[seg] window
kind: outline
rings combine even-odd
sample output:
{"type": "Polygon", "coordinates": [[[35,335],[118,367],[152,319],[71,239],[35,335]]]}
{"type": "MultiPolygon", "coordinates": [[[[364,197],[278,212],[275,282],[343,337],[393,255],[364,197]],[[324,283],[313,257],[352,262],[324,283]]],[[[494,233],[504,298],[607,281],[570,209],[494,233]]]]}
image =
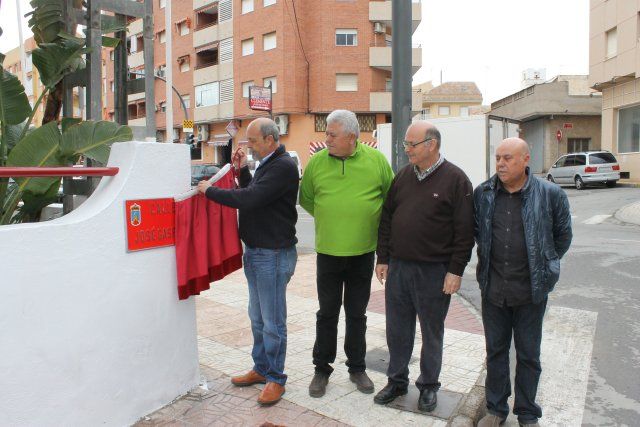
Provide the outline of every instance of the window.
{"type": "Polygon", "coordinates": [[[190,67],[190,56],[188,55],[184,55],[186,56],[179,57],[177,61],[179,65],[180,72],[184,72],[189,71],[190,67]]]}
{"type": "Polygon", "coordinates": [[[219,105],[219,82],[214,82],[206,84],[195,86],[196,107],[201,107],[215,105],[219,105]]]}
{"type": "Polygon", "coordinates": [[[358,74],[345,74],[337,73],[336,76],[336,91],[358,91],[358,74]]]}
{"type": "Polygon", "coordinates": [[[114,50],[110,50],[109,57],[111,61],[114,61],[115,56],[115,52],[114,50]]]}
{"type": "Polygon", "coordinates": [[[361,132],[373,132],[376,128],[376,116],[372,114],[358,114],[357,117],[359,128],[361,132]]]}
{"type": "Polygon", "coordinates": [[[554,167],[564,167],[566,162],[567,157],[562,157],[555,163],[554,167]]]}
{"type": "Polygon", "coordinates": [[[606,57],[609,58],[613,57],[617,55],[617,28],[614,28],[606,32],[606,57]]]}
{"type": "Polygon", "coordinates": [[[196,50],[196,69],[204,68],[218,64],[218,45],[214,45],[209,48],[202,48],[202,50],[196,50]]]}
{"type": "Polygon", "coordinates": [[[110,89],[112,93],[115,92],[115,84],[113,80],[111,80],[110,83],[110,89]]]}
{"type": "Polygon", "coordinates": [[[162,30],[157,33],[159,41],[162,44],[166,43],[166,34],[165,30],[162,30]]]}
{"type": "Polygon", "coordinates": [[[159,0],[159,6],[161,9],[166,7],[166,0],[159,0]]]}
{"type": "Polygon", "coordinates": [[[254,81],[248,81],[242,83],[242,94],[243,98],[248,98],[249,96],[249,87],[253,86],[255,85],[254,81]]]}
{"type": "Polygon", "coordinates": [[[273,94],[275,94],[277,91],[277,81],[275,76],[271,77],[268,77],[263,79],[263,86],[265,87],[269,86],[269,83],[271,85],[272,93],[273,94]]]}
{"type": "Polygon", "coordinates": [[[450,115],[450,107],[448,106],[440,106],[438,109],[438,114],[441,116],[446,116],[450,115]]]}
{"type": "Polygon", "coordinates": [[[228,39],[221,40],[219,44],[219,62],[222,63],[229,62],[233,60],[233,38],[226,38],[228,39]]]}
{"type": "Polygon", "coordinates": [[[227,102],[233,102],[234,94],[234,79],[228,79],[220,81],[220,103],[227,102]]]}
{"type": "Polygon", "coordinates": [[[265,7],[276,4],[276,0],[263,0],[263,7],[265,7]]]}
{"type": "Polygon", "coordinates": [[[181,95],[184,102],[186,108],[189,109],[190,107],[190,94],[183,94],[185,95],[181,95]]]}
{"type": "Polygon", "coordinates": [[[178,142],[180,138],[180,129],[178,128],[173,128],[173,133],[172,138],[173,142],[178,142]]]}
{"type": "Polygon", "coordinates": [[[590,138],[568,138],[567,151],[569,153],[580,152],[589,150],[590,142],[590,138]]]}
{"type": "Polygon", "coordinates": [[[464,107],[460,107],[460,116],[465,117],[469,116],[469,107],[465,106],[464,107]]]}
{"type": "Polygon", "coordinates": [[[392,91],[392,79],[388,78],[385,81],[385,91],[389,92],[392,91]]]}
{"type": "Polygon", "coordinates": [[[189,25],[187,21],[185,20],[181,22],[180,21],[177,25],[178,27],[178,31],[181,36],[188,35],[189,33],[189,25]]]}
{"type": "Polygon", "coordinates": [[[357,29],[336,29],[336,46],[357,46],[357,29]]]}
{"type": "Polygon", "coordinates": [[[610,153],[606,152],[601,152],[603,153],[594,153],[589,155],[589,164],[593,165],[594,164],[598,164],[617,163],[617,161],[615,157],[610,153]]]}
{"type": "Polygon", "coordinates": [[[31,72],[33,67],[32,66],[32,54],[31,52],[27,52],[26,54],[25,73],[31,72]]]}
{"type": "Polygon", "coordinates": [[[586,165],[586,156],[584,155],[576,155],[572,157],[574,157],[574,161],[576,166],[581,166],[586,165]]]}
{"type": "Polygon", "coordinates": [[[620,109],[618,115],[618,153],[640,152],[640,106],[635,106],[635,107],[620,109]]]}
{"type": "Polygon", "coordinates": [[[218,8],[216,3],[213,7],[208,7],[202,10],[196,12],[196,24],[195,29],[196,31],[202,29],[218,24],[218,8]]]}
{"type": "Polygon", "coordinates": [[[252,0],[242,0],[242,2],[241,13],[244,14],[249,13],[254,11],[254,1],[252,0]]]}
{"type": "Polygon", "coordinates": [[[156,132],[156,141],[159,142],[164,142],[164,131],[158,130],[156,132]]]}
{"type": "Polygon", "coordinates": [[[218,2],[219,18],[219,22],[224,22],[233,19],[233,13],[232,0],[221,0],[218,2]]]}
{"type": "Polygon", "coordinates": [[[242,56],[246,56],[250,55],[254,53],[254,42],[253,38],[251,38],[242,41],[242,56]]]}
{"type": "Polygon", "coordinates": [[[263,35],[263,50],[265,51],[273,49],[275,49],[277,45],[276,36],[276,32],[272,32],[263,35]]]}

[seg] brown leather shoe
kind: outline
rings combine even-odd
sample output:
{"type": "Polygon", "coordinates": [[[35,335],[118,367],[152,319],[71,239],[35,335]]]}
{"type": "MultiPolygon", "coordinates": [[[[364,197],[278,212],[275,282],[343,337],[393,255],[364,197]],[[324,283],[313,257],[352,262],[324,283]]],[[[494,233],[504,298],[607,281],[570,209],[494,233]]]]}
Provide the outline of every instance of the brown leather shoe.
{"type": "Polygon", "coordinates": [[[282,396],[285,392],[285,387],[274,382],[268,382],[259,396],[257,401],[260,405],[265,406],[272,405],[276,403],[280,400],[282,396]]]}
{"type": "Polygon", "coordinates": [[[266,379],[262,376],[253,370],[252,370],[247,373],[240,376],[232,377],[231,382],[236,386],[240,386],[240,387],[253,385],[254,384],[266,384],[266,379]]]}

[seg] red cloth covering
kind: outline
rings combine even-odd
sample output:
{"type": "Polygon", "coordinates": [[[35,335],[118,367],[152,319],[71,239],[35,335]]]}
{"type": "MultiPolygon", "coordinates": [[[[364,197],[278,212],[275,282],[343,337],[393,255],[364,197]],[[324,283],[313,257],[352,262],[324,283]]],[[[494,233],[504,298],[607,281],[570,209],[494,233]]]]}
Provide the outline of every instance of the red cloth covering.
{"type": "MultiPolygon", "coordinates": [[[[197,295],[210,288],[210,282],[219,280],[242,267],[242,246],[239,239],[237,217],[237,210],[208,200],[203,194],[199,193],[184,200],[175,202],[175,245],[177,266],[178,292],[180,301],[192,295],[197,295]]],[[[213,185],[220,188],[234,188],[233,172],[229,171],[213,185]]]]}

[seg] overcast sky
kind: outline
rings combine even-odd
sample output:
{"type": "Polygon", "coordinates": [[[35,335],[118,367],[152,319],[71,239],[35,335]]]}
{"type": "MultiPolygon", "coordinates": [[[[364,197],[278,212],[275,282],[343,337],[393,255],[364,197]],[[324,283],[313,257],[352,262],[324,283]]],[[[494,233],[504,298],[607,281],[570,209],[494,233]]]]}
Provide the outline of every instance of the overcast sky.
{"type": "MultiPolygon", "coordinates": [[[[486,104],[520,90],[521,72],[528,68],[546,68],[547,80],[559,74],[588,74],[588,44],[589,0],[538,0],[534,1],[516,0],[422,0],[422,22],[414,34],[413,44],[421,44],[423,51],[422,69],[414,76],[414,84],[430,80],[437,85],[442,71],[443,81],[475,81],[482,92],[486,104]]],[[[0,51],[4,52],[18,46],[17,18],[14,0],[0,0],[0,25],[4,32],[0,39],[0,51]]],[[[28,0],[20,0],[23,15],[30,9],[28,0]]],[[[31,34],[23,17],[23,28],[25,39],[31,34]]]]}

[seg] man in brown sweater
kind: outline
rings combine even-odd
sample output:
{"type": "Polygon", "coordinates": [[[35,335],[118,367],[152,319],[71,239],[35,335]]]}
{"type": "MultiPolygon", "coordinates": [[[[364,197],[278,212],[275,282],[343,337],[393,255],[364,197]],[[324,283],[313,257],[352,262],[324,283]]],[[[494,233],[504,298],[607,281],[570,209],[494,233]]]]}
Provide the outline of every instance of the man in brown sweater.
{"type": "Polygon", "coordinates": [[[386,318],[386,332],[390,361],[387,371],[388,383],[374,398],[375,403],[385,404],[406,393],[408,388],[408,365],[412,354],[416,327],[416,313],[420,322],[422,337],[420,372],[416,385],[421,392],[417,407],[422,411],[429,412],[436,408],[443,349],[444,321],[448,311],[451,295],[459,290],[462,276],[474,246],[473,189],[471,182],[461,169],[444,159],[440,152],[441,137],[437,128],[428,122],[418,121],[409,126],[403,143],[410,163],[396,175],[384,204],[378,235],[376,276],[381,283],[385,282],[386,318]]]}

